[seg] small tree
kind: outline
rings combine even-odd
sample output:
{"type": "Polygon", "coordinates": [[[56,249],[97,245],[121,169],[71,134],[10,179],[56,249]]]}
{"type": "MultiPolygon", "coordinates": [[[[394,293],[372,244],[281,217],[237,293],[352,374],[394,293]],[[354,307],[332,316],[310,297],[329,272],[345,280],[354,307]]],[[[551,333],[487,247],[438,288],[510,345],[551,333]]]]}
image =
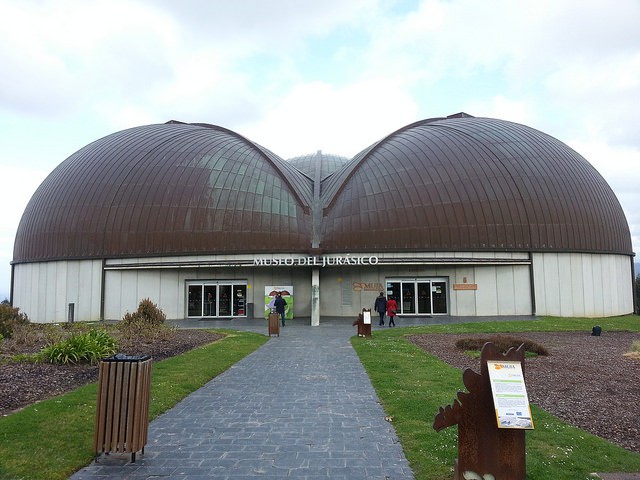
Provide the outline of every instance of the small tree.
{"type": "Polygon", "coordinates": [[[0,305],[0,333],[3,337],[8,338],[12,336],[14,328],[19,325],[29,323],[28,316],[19,310],[21,309],[12,307],[8,302],[6,303],[2,302],[0,305]]]}

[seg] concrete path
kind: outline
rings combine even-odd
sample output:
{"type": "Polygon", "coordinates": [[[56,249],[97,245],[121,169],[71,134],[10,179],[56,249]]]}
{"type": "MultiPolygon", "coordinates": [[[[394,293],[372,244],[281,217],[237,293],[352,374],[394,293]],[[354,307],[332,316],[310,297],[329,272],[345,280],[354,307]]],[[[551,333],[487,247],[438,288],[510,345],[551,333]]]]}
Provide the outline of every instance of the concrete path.
{"type": "MultiPolygon", "coordinates": [[[[137,454],[135,463],[130,463],[130,455],[102,455],[92,464],[70,477],[75,480],[111,478],[136,480],[161,478],[192,479],[251,479],[255,478],[280,479],[287,477],[302,479],[414,479],[391,423],[387,422],[373,387],[349,341],[356,331],[349,322],[323,322],[319,327],[310,327],[307,321],[294,321],[282,329],[279,337],[273,336],[265,345],[195,392],[149,425],[149,438],[144,454],[137,454]]],[[[266,322],[254,321],[226,323],[228,327],[266,332],[266,322]]],[[[192,324],[203,327],[226,326],[218,321],[192,324]]]]}

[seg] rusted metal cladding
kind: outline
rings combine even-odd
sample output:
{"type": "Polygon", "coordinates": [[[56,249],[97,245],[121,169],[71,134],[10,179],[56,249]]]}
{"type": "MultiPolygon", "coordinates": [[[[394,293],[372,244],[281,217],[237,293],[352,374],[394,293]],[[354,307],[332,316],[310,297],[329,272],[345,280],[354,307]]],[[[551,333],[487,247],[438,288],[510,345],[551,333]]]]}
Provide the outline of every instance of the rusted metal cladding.
{"type": "Polygon", "coordinates": [[[312,185],[301,173],[267,150],[228,130],[208,125],[190,125],[171,122],[125,130],[96,141],[74,154],[56,168],[36,191],[25,211],[18,229],[14,250],[14,262],[69,258],[87,258],[206,253],[308,251],[311,220],[305,197],[312,195],[312,185]]]}
{"type": "Polygon", "coordinates": [[[325,251],[385,251],[418,250],[437,251],[496,250],[602,252],[632,254],[630,231],[622,209],[614,193],[599,173],[579,154],[556,139],[529,127],[495,119],[464,117],[426,120],[400,129],[362,152],[323,183],[324,214],[321,247],[325,251]]]}
{"type": "Polygon", "coordinates": [[[313,180],[316,176],[317,167],[319,167],[319,174],[321,179],[325,178],[348,162],[349,158],[337,155],[324,153],[319,151],[318,153],[300,156],[288,159],[288,163],[295,167],[313,180]]]}
{"type": "Polygon", "coordinates": [[[47,260],[195,254],[280,252],[411,251],[443,251],[498,250],[632,253],[630,231],[619,202],[606,182],[584,158],[556,139],[528,127],[504,121],[462,115],[452,118],[429,119],[404,127],[366,149],[352,159],[318,153],[286,161],[266,149],[229,130],[206,124],[185,124],[177,122],[139,127],[115,133],[84,147],[59,165],[36,191],[24,213],[15,239],[14,263],[47,260]]]}

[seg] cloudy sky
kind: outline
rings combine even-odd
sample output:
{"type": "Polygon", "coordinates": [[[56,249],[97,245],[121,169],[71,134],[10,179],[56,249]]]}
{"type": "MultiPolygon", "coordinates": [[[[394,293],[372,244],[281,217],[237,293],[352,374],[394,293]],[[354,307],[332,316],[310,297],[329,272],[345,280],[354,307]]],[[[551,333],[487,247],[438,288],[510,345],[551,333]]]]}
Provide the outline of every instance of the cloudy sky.
{"type": "Polygon", "coordinates": [[[317,151],[351,156],[387,134],[413,121],[464,111],[475,116],[493,117],[526,124],[564,141],[589,160],[610,184],[624,208],[632,233],[635,252],[640,246],[640,0],[233,0],[0,0],[0,208],[0,299],[8,297],[14,236],[24,208],[40,182],[65,158],[92,141],[124,128],[172,120],[212,123],[234,130],[285,158],[317,151]]]}

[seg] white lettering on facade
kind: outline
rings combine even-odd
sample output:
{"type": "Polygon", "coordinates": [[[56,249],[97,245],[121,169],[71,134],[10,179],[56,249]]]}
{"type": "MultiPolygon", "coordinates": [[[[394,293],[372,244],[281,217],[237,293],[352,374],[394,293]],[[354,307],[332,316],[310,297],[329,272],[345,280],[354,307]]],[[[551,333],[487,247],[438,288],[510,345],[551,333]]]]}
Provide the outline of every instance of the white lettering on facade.
{"type": "Polygon", "coordinates": [[[276,257],[268,258],[254,258],[254,266],[295,266],[319,266],[323,267],[330,266],[368,265],[377,265],[380,259],[376,256],[352,256],[348,253],[346,256],[324,257],[320,257],[316,256],[312,257],[292,258],[280,258],[276,257]]]}

